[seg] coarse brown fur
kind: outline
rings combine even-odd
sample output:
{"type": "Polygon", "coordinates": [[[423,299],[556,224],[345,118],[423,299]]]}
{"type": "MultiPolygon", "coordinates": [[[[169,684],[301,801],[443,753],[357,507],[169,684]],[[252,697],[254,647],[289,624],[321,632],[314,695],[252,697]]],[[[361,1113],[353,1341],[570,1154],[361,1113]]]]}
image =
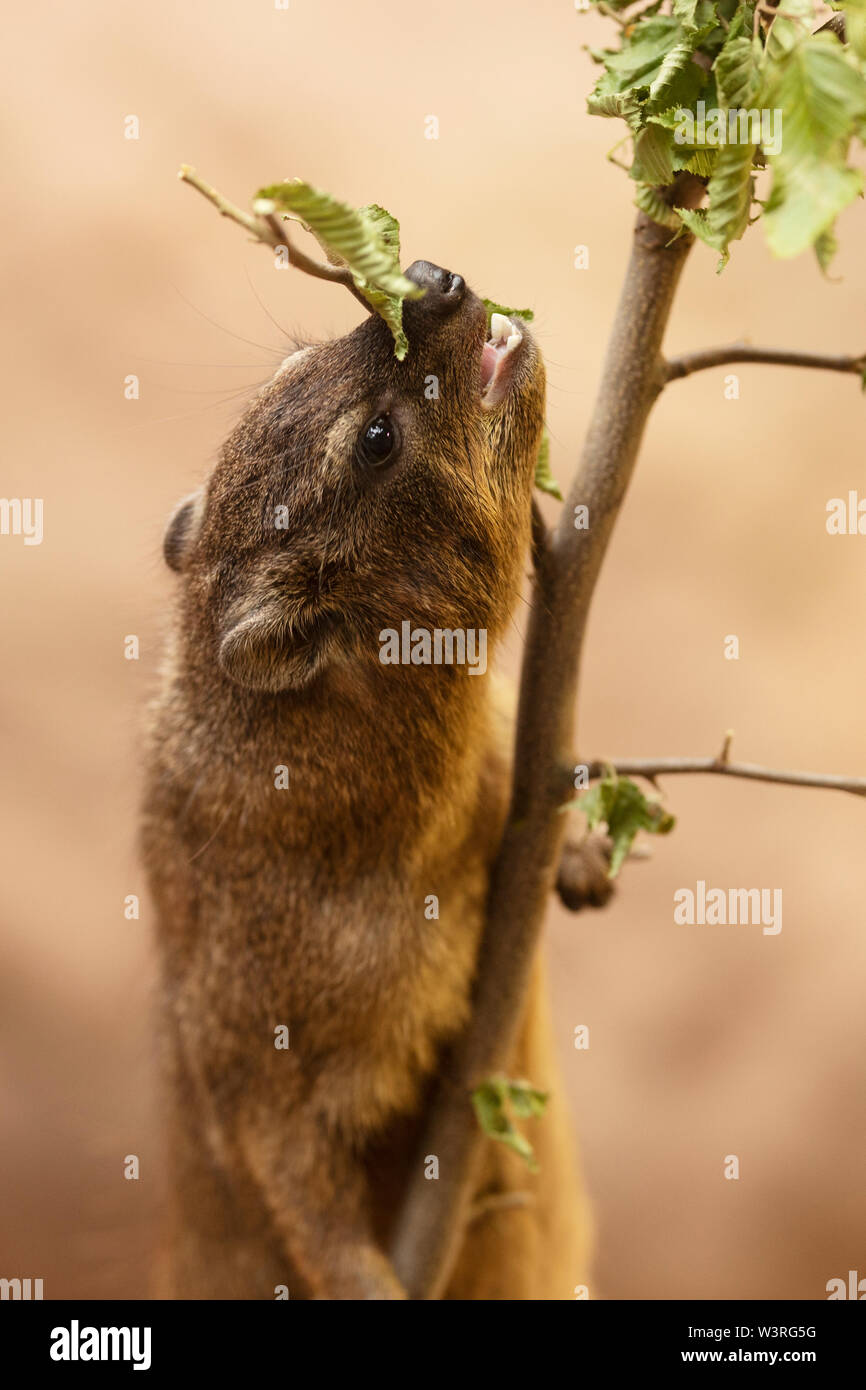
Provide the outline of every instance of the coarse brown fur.
{"type": "MultiPolygon", "coordinates": [[[[378,633],[387,628],[487,629],[490,651],[509,619],[526,565],[533,470],[543,422],[544,372],[528,332],[512,388],[494,410],[480,406],[479,366],[486,321],[483,305],[468,290],[454,309],[431,295],[405,306],[408,358],[398,363],[386,325],[374,316],[340,339],[289,357],[231,434],[205,490],[180,506],[168,528],[165,557],[180,575],[177,615],[152,724],[143,832],[144,857],[158,910],[172,1198],[160,1293],[177,1298],[273,1298],[279,1285],[297,1297],[365,1298],[384,1285],[402,1297],[383,1252],[410,1165],[426,1159],[417,1149],[424,1103],[444,1048],[466,1019],[490,869],[507,811],[508,756],[491,697],[491,678],[457,666],[382,664],[378,633]],[[364,467],[354,445],[366,421],[387,412],[400,433],[397,459],[379,471],[364,467]],[[289,1029],[289,1048],[276,1046],[283,1025],[289,1029]]],[[[553,1090],[552,1110],[531,1131],[541,1167],[537,1178],[504,1146],[489,1142],[483,1181],[448,1296],[474,1298],[569,1298],[586,1276],[587,1223],[544,1008],[544,986],[537,971],[512,1072],[553,1090]]]]}

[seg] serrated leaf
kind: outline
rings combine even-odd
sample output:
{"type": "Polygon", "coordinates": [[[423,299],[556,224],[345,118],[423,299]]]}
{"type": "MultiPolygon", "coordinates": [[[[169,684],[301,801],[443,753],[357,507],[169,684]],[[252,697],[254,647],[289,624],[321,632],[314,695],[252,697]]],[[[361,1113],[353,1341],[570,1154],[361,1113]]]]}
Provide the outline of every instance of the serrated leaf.
{"type": "Polygon", "coordinates": [[[527,1164],[531,1171],[537,1171],[538,1167],[531,1144],[513,1123],[512,1115],[521,1119],[537,1117],[543,1113],[548,1099],[547,1094],[523,1080],[514,1081],[504,1076],[494,1076],[480,1083],[472,1093],[472,1101],[479,1124],[485,1134],[513,1149],[527,1164]]]}
{"type": "Polygon", "coordinates": [[[718,13],[728,22],[727,41],[732,41],[744,33],[751,33],[753,25],[753,6],[749,3],[743,4],[738,0],[729,0],[727,6],[723,3],[718,4],[718,13]]]}
{"type": "Polygon", "coordinates": [[[682,225],[676,211],[658,193],[654,188],[648,185],[638,184],[635,193],[635,205],[653,221],[660,225],[675,230],[680,230],[682,225]]]}
{"type": "Polygon", "coordinates": [[[550,469],[550,438],[546,427],[544,427],[535,468],[534,485],[540,490],[562,501],[563,496],[559,486],[550,469]]]}
{"type": "Polygon", "coordinates": [[[695,73],[688,73],[692,83],[702,84],[706,77],[693,61],[692,56],[697,46],[697,36],[692,34],[685,37],[667,52],[659,69],[649,87],[649,101],[664,106],[683,104],[683,99],[679,94],[673,95],[673,89],[676,79],[689,69],[695,69],[695,73]]]}
{"type": "Polygon", "coordinates": [[[625,91],[639,86],[649,88],[658,75],[671,48],[682,39],[682,27],[677,19],[669,16],[663,16],[639,20],[634,26],[623,32],[621,49],[607,51],[604,56],[605,67],[611,78],[610,91],[625,91]]]}
{"type": "Polygon", "coordinates": [[[512,307],[508,307],[488,299],[483,299],[482,302],[484,304],[487,315],[488,328],[493,313],[499,313],[507,317],[514,316],[521,318],[528,322],[534,321],[534,312],[529,309],[517,309],[512,307]]]}
{"type": "Polygon", "coordinates": [[[673,134],[660,125],[651,123],[646,126],[634,140],[634,157],[629,176],[639,182],[655,186],[665,186],[672,180],[674,171],[672,159],[674,145],[673,134]]]}
{"type": "Polygon", "coordinates": [[[399,265],[400,251],[400,234],[399,223],[388,211],[378,204],[369,204],[361,207],[358,211],[391,254],[395,262],[399,265]]]}
{"type": "MultiPolygon", "coordinates": [[[[373,308],[384,320],[393,334],[395,345],[395,354],[400,361],[404,358],[409,348],[402,322],[403,297],[353,274],[357,285],[373,308]]],[[[393,262],[399,271],[400,249],[399,224],[394,217],[378,204],[370,204],[359,209],[359,214],[393,257],[393,262]]],[[[413,298],[417,295],[406,295],[413,298]]]]}
{"type": "Polygon", "coordinates": [[[781,62],[768,68],[765,102],[781,109],[783,114],[783,147],[780,157],[787,162],[796,160],[801,154],[827,154],[836,142],[849,136],[854,121],[866,114],[866,86],[861,72],[832,35],[817,35],[795,47],[781,62]]]}
{"type": "Polygon", "coordinates": [[[679,209],[679,218],[696,236],[721,254],[720,270],[728,260],[730,242],[740,238],[748,225],[754,186],[752,170],[755,147],[751,145],[725,144],[719,149],[713,174],[707,187],[708,209],[691,210],[679,209]]]}
{"type": "Polygon", "coordinates": [[[611,92],[604,95],[597,96],[592,92],[587,101],[588,114],[620,118],[625,120],[630,129],[635,133],[640,130],[643,118],[641,105],[632,92],[611,92]]]}
{"type": "Polygon", "coordinates": [[[763,217],[767,242],[774,255],[781,258],[791,258],[806,250],[831,228],[836,218],[863,190],[863,175],[861,171],[837,167],[818,158],[800,161],[781,181],[775,181],[763,217]]]}
{"type": "Polygon", "coordinates": [[[278,211],[294,214],[317,239],[332,262],[346,265],[356,285],[375,311],[385,320],[394,338],[396,357],[404,358],[409,346],[402,327],[402,304],[406,298],[420,298],[425,291],[402,275],[399,264],[399,223],[378,204],[356,210],[301,180],[291,180],[261,189],[256,198],[271,204],[278,211]]]}
{"type": "Polygon", "coordinates": [[[848,165],[848,147],[854,137],[866,142],[866,73],[860,59],[866,58],[866,0],[839,0],[835,7],[845,12],[849,43],[844,46],[833,33],[811,33],[816,14],[813,0],[780,0],[775,16],[765,7],[763,27],[755,30],[756,5],[748,0],[672,0],[672,14],[644,13],[621,29],[618,48],[597,53],[605,69],[590,98],[589,111],[626,120],[635,152],[629,173],[637,186],[635,201],[646,214],[666,227],[686,227],[721,253],[720,268],[726,262],[732,242],[741,236],[751,220],[755,170],[769,167],[774,177],[764,220],[773,253],[790,257],[812,244],[824,270],[834,253],[834,217],[863,190],[864,176],[848,165]],[[708,181],[708,207],[677,216],[658,195],[683,168],[708,181]],[[699,95],[706,124],[703,135],[695,108],[699,95]],[[673,144],[653,128],[674,132],[673,144]],[[693,127],[684,119],[691,111],[693,127]]]}
{"type": "Polygon", "coordinates": [[[776,60],[768,64],[762,102],[782,112],[782,139],[780,149],[769,157],[773,180],[764,218],[767,241],[774,254],[781,257],[795,256],[812,245],[833,226],[836,216],[862,191],[863,175],[847,166],[847,145],[866,117],[866,83],[854,57],[830,34],[818,34],[779,51],[776,60]]]}
{"type": "Polygon", "coordinates": [[[710,178],[714,172],[718,154],[718,149],[708,147],[704,148],[700,147],[678,146],[674,145],[672,158],[674,170],[684,169],[702,178],[710,178]]]}
{"type": "Polygon", "coordinates": [[[742,36],[727,40],[718,56],[714,68],[719,101],[724,108],[751,108],[758,92],[761,78],[760,68],[763,52],[760,41],[742,36]]]}
{"type": "Polygon", "coordinates": [[[648,798],[633,780],[620,776],[610,768],[605,776],[588,791],[569,803],[568,807],[575,806],[584,812],[590,832],[604,823],[613,845],[609,877],[616,878],[636,836],[641,829],[656,834],[667,834],[674,828],[675,820],[656,800],[648,798]]]}
{"type": "Polygon", "coordinates": [[[695,29],[697,27],[695,16],[699,0],[673,0],[673,13],[680,21],[685,30],[695,29]]]}

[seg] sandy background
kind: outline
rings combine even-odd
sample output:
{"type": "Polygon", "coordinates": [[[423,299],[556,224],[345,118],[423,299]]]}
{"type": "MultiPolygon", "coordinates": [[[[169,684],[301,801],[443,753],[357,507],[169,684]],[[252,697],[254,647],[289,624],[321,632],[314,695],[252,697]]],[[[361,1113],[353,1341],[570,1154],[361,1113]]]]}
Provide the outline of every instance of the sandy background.
{"type": "MultiPolygon", "coordinates": [[[[45,498],[45,543],[0,537],[2,943],[0,953],[0,1275],[44,1277],[46,1297],[143,1295],[160,1178],[148,1003],[153,971],[147,903],[138,922],[124,920],[123,897],[143,890],[134,847],[140,712],[153,682],[169,582],[158,547],[172,503],[203,478],[247,391],[270,374],[284,340],[270,318],[314,334],[346,331],[360,312],[348,294],[285,272],[174,178],[184,160],[242,203],[260,183],[300,174],[354,202],[381,201],[402,218],[404,262],[422,255],[464,274],[481,293],[534,307],[549,370],[553,468],[566,481],[575,463],[628,248],[632,218],[627,177],[603,158],[621,130],[583,113],[592,67],[582,48],[610,32],[566,3],[337,3],[206,0],[118,7],[103,0],[74,10],[53,2],[16,13],[6,72],[3,495],[45,498]],[[141,1181],[122,1180],[125,1154],[140,1155],[141,1181]],[[123,660],[123,636],[140,636],[141,661],[123,660]],[[590,270],[572,269],[574,244],[590,247],[590,270]],[[140,140],[122,138],[127,114],[140,117],[140,140]],[[123,399],[127,374],[140,376],[140,400],[123,399]],[[426,115],[439,116],[440,140],[424,139],[426,115]]],[[[863,804],[841,795],[689,778],[667,784],[679,828],[628,870],[611,911],[574,920],[551,907],[549,932],[562,1057],[598,1215],[600,1249],[592,1292],[613,1297],[822,1297],[827,1279],[866,1266],[863,804]],[[701,878],[714,885],[783,888],[784,930],[674,926],[671,894],[701,878]],[[591,1026],[589,1052],[571,1046],[575,1024],[591,1026]],[[738,1154],[741,1180],[724,1181],[723,1159],[738,1154]]],[[[712,753],[732,726],[739,756],[770,764],[864,774],[865,539],[825,534],[825,502],[863,484],[866,407],[853,378],[743,366],[739,401],[724,400],[722,371],[675,384],[659,404],[599,588],[585,670],[581,734],[586,755],[712,753]],[[740,661],[723,658],[728,633],[740,636],[740,661]]],[[[866,297],[862,206],[843,217],[837,284],[824,283],[811,260],[773,264],[755,228],[720,279],[704,247],[692,254],[667,339],[671,351],[739,338],[833,352],[862,350],[866,297]]]]}

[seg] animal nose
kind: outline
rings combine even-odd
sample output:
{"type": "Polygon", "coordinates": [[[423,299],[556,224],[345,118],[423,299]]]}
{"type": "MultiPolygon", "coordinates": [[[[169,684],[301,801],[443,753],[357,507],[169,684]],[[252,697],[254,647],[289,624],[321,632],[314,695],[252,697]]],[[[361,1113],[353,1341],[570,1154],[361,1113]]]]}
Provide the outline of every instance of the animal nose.
{"type": "Polygon", "coordinates": [[[421,303],[444,315],[454,312],[460,305],[465,295],[466,285],[463,277],[423,260],[416,260],[405,272],[406,277],[425,289],[426,293],[421,303]]]}

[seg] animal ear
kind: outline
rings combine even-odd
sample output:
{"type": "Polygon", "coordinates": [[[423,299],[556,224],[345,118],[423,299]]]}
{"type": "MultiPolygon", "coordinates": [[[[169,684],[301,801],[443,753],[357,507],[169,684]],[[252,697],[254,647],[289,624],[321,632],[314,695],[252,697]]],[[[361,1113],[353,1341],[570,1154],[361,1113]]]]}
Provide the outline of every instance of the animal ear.
{"type": "Polygon", "coordinates": [[[170,517],[163,540],[163,555],[168,566],[175,572],[182,572],[186,559],[199,531],[203,512],[204,495],[201,488],[184,498],[177,504],[170,517]]]}
{"type": "Polygon", "coordinates": [[[225,631],[219,646],[219,663],[224,672],[236,683],[247,688],[274,692],[283,688],[279,648],[273,632],[273,624],[263,612],[255,611],[240,618],[225,631]]]}
{"type": "Polygon", "coordinates": [[[225,629],[220,643],[218,660],[221,668],[235,683],[248,689],[275,693],[306,685],[325,663],[331,646],[330,629],[325,625],[302,631],[293,627],[279,607],[266,604],[240,616],[225,629]]]}

